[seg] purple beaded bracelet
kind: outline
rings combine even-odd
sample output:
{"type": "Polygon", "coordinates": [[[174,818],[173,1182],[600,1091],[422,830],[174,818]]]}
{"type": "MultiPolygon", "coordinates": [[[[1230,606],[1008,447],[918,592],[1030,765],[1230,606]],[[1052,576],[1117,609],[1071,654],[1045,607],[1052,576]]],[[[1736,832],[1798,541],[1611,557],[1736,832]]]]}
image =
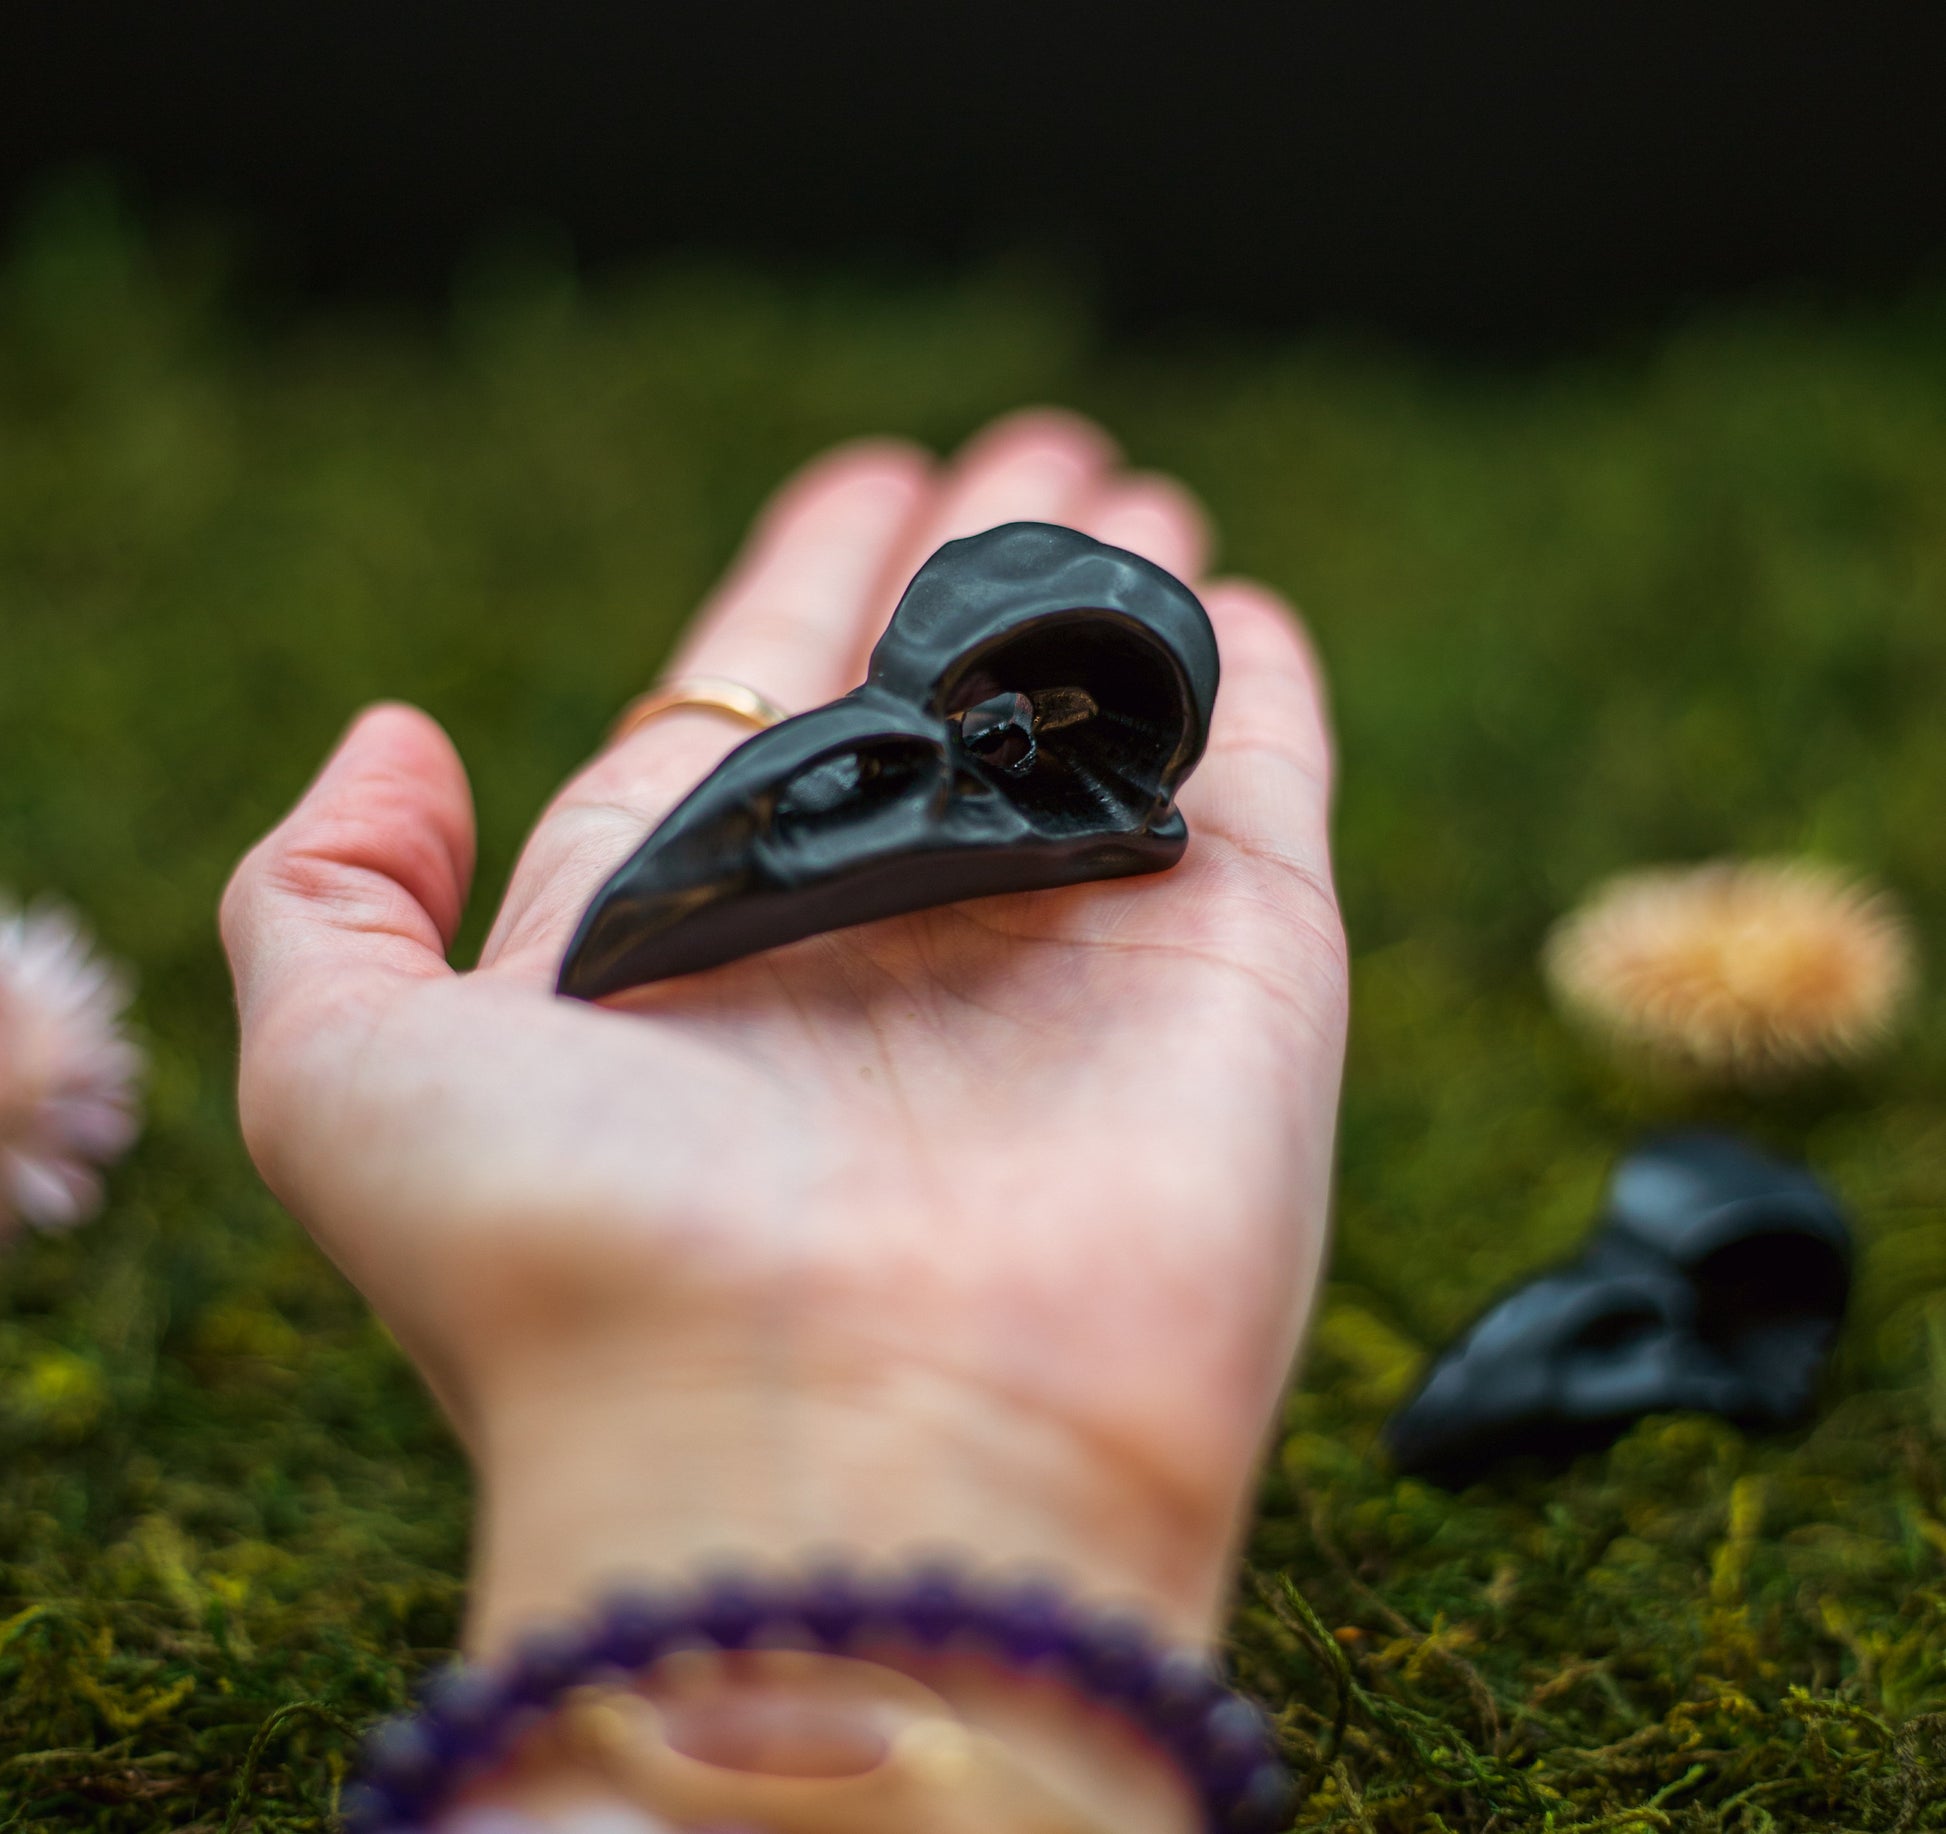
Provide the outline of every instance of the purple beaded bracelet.
{"type": "Polygon", "coordinates": [[[1027,1674],[1057,1679],[1090,1701],[1118,1713],[1179,1765],[1197,1798],[1208,1834],[1278,1834],[1290,1824],[1291,1784],[1264,1713],[1223,1685],[1206,1658],[1191,1649],[1165,1649],[1132,1614],[1080,1610],[1049,1582],[980,1583],[955,1568],[931,1564],[890,1582],[827,1565],[790,1584],[725,1572],[690,1592],[630,1591],[611,1596],[587,1625],[535,1632],[499,1667],[455,1665],[432,1680],[419,1711],[383,1722],[365,1741],[358,1780],[346,1788],[341,1805],[348,1834],[421,1834],[459,1788],[505,1757],[521,1728],[579,1686],[644,1673],[666,1654],[702,1646],[728,1651],[793,1644],[840,1656],[894,1643],[920,1651],[969,1650],[1027,1674]]]}

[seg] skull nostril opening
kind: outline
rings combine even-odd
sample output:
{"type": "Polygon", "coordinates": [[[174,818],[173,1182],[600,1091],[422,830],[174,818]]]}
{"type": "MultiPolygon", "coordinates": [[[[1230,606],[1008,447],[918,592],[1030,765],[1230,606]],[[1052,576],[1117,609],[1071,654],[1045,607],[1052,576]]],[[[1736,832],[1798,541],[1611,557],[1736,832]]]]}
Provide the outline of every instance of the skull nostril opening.
{"type": "Polygon", "coordinates": [[[1003,692],[969,707],[960,716],[960,738],[967,751],[990,767],[1018,777],[1033,768],[1037,753],[1034,704],[1024,693],[1003,692]]]}
{"type": "Polygon", "coordinates": [[[920,790],[937,763],[937,752],[924,745],[890,739],[864,743],[850,750],[833,753],[810,764],[779,789],[770,805],[770,832],[786,838],[801,832],[829,830],[834,823],[867,819],[920,790]]]}
{"type": "Polygon", "coordinates": [[[1595,1316],[1574,1333],[1570,1341],[1574,1349],[1585,1352],[1610,1353],[1619,1351],[1668,1330],[1668,1321],[1657,1312],[1643,1306],[1625,1305],[1595,1316]]]}

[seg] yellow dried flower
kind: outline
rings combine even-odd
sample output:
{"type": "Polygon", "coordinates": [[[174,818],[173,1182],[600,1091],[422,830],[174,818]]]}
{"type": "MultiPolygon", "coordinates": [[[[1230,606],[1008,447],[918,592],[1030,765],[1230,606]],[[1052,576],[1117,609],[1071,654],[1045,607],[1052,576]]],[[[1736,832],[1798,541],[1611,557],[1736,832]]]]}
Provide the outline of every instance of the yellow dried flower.
{"type": "Polygon", "coordinates": [[[1908,925],[1887,897],[1850,875],[1809,861],[1727,861],[1630,873],[1610,881],[1555,927],[1544,948],[1543,968],[1561,1006],[1616,1039],[1727,1080],[1761,1081],[1827,1061],[1856,1058],[1885,1034],[1916,977],[1908,925]]]}

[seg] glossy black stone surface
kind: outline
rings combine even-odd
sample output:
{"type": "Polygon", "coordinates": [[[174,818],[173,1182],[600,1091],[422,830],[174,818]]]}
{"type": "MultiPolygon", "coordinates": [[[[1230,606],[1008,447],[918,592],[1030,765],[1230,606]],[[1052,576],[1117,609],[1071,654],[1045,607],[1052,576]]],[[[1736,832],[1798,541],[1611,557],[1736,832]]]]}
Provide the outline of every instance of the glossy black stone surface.
{"type": "Polygon", "coordinates": [[[561,967],[558,991],[587,1000],[716,965],[814,934],[965,898],[1157,871],[1180,859],[1188,836],[1174,793],[1203,753],[1219,675],[1214,632],[1189,588],[1152,563],[1061,526],[1017,522],[945,545],[914,576],[870,660],[866,683],[841,699],[778,724],[736,748],[649,836],[588,907],[561,967]]]}
{"type": "Polygon", "coordinates": [[[1807,1416],[1848,1301],[1852,1250],[1850,1230],[1834,1199],[1805,1169],[1769,1158],[1728,1135],[1695,1132],[1654,1140],[1618,1165],[1596,1230],[1578,1259],[1540,1275],[1494,1304],[1435,1364],[1416,1394],[1387,1424],[1385,1439],[1400,1468],[1447,1483],[1467,1482],[1502,1460],[1524,1455],[1563,1456],[1603,1445],[1647,1413],[1709,1411],[1757,1428],[1789,1426],[1807,1416]]]}

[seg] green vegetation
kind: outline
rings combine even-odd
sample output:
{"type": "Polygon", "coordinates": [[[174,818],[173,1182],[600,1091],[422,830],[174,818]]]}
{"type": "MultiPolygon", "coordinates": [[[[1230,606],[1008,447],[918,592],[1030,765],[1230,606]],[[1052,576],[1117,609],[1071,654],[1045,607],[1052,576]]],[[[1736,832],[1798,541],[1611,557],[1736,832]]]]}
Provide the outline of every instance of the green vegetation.
{"type": "Polygon", "coordinates": [[[139,1019],[155,1056],[151,1128],[101,1221],[0,1257],[0,1830],[324,1829],[355,1724],[392,1705],[453,1639],[468,1511],[464,1468],[395,1349],[256,1184],[232,1124],[229,999],[210,914],[231,860],[292,795],[354,705],[378,694],[415,698],[448,722],[476,775],[489,895],[536,804],[643,679],[770,483],[824,442],[876,427],[949,443],[998,408],[1053,397],[1101,414],[1140,459],[1180,469],[1216,508],[1232,563],[1294,592],[1331,663],[1346,771],[1339,826],[1358,997],[1332,1290],[1268,1477],[1235,1633],[1242,1676],[1279,1709],[1310,1792],[1302,1825],[1378,1831],[1909,1829],[1946,1826],[1946,1037],[1930,991],[1898,1051],[1865,1073],[1761,1104],[1643,1084],[1609,1069],[1548,1014],[1532,961],[1549,918],[1610,869],[1714,853],[1813,850],[1882,875],[1936,939],[1946,918],[1946,298],[1842,317],[1778,311],[1706,321],[1642,351],[1499,377],[1319,341],[1260,351],[1104,352],[1059,294],[1010,280],[927,294],[691,272],[592,294],[517,263],[476,279],[437,328],[343,316],[248,331],[195,250],[156,251],[76,195],[0,262],[0,885],[69,895],[142,975],[139,1019]],[[1612,1155],[1643,1127],[1682,1116],[1726,1120],[1809,1156],[1856,1207],[1863,1280],[1821,1423],[1795,1440],[1750,1442],[1714,1422],[1664,1418],[1564,1475],[1519,1474],[1456,1499],[1384,1474],[1373,1435],[1420,1359],[1501,1284],[1579,1237],[1612,1155]]]}

